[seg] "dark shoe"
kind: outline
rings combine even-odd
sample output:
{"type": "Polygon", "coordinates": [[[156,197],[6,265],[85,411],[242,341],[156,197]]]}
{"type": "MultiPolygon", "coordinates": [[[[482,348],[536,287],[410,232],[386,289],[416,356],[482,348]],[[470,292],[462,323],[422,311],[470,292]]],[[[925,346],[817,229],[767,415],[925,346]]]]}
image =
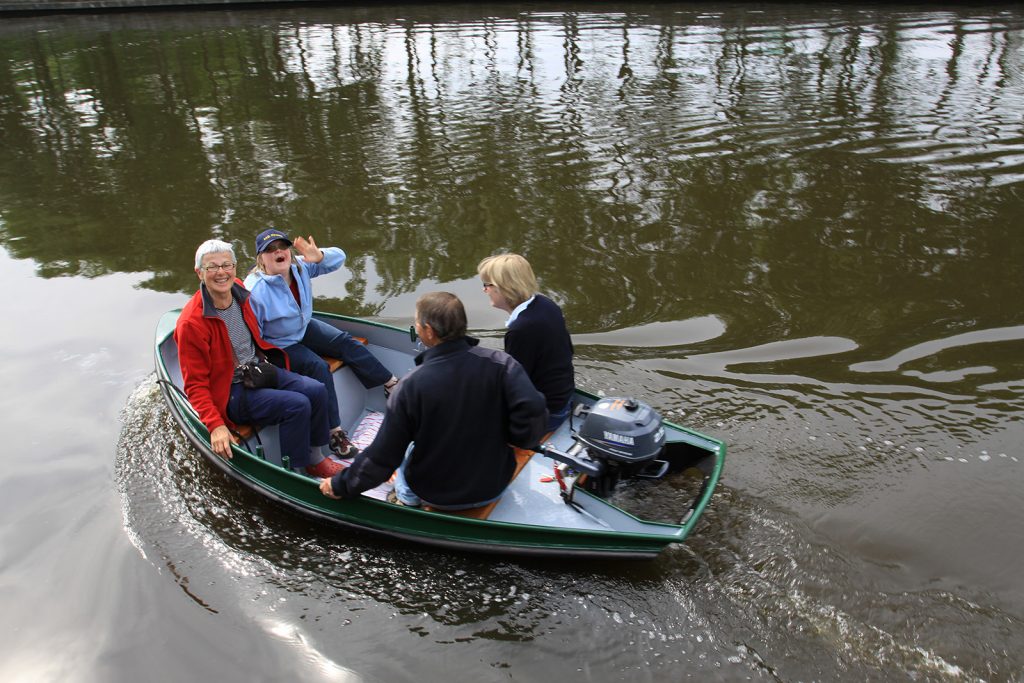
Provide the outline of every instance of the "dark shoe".
{"type": "Polygon", "coordinates": [[[330,450],[339,458],[349,458],[353,457],[359,453],[359,449],[352,444],[344,430],[332,431],[330,438],[329,445],[330,450]]]}
{"type": "Polygon", "coordinates": [[[325,458],[316,464],[305,467],[305,471],[308,475],[319,478],[329,478],[345,469],[342,465],[328,458],[325,458]]]}

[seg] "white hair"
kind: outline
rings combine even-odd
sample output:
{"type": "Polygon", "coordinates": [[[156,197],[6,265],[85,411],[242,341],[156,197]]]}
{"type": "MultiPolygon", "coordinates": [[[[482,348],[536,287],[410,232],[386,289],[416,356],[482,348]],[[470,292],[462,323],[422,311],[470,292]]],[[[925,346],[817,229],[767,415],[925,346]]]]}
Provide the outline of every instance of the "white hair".
{"type": "Polygon", "coordinates": [[[202,260],[205,255],[219,253],[229,253],[232,261],[236,261],[232,245],[223,241],[214,239],[210,239],[202,243],[198,248],[195,255],[195,267],[198,271],[202,265],[202,260]]]}

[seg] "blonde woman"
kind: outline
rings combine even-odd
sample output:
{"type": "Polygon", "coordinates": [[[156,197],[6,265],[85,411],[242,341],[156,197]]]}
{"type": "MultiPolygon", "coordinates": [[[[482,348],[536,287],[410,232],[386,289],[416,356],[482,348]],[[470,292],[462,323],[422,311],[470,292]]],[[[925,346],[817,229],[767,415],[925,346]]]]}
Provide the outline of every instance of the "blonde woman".
{"type": "Polygon", "coordinates": [[[257,266],[244,280],[245,287],[251,291],[251,303],[264,338],[287,352],[293,371],[321,381],[326,387],[328,396],[328,414],[331,432],[330,449],[340,457],[351,457],[358,453],[341,427],[336,389],[327,364],[320,356],[327,356],[342,359],[366,388],[383,385],[388,392],[399,381],[363,345],[346,332],[312,318],[312,278],[339,270],[346,258],[345,252],[337,247],[318,248],[313,238],[297,237],[293,242],[284,232],[269,228],[256,237],[257,266]],[[293,258],[291,250],[293,246],[300,256],[293,258]]]}
{"type": "Polygon", "coordinates": [[[528,261],[519,254],[501,254],[482,259],[477,269],[484,290],[494,307],[509,313],[504,340],[504,350],[523,366],[534,385],[545,396],[550,418],[547,431],[555,430],[568,416],[574,388],[573,348],[562,311],[551,299],[539,293],[535,275],[528,261]]]}

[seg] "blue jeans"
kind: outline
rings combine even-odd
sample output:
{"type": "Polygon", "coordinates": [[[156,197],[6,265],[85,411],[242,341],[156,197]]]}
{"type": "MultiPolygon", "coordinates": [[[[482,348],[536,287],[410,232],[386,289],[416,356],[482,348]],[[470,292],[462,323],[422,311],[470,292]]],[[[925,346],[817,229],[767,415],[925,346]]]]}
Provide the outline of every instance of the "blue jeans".
{"type": "Polygon", "coordinates": [[[554,413],[550,413],[548,422],[546,432],[552,432],[560,426],[569,416],[572,405],[572,400],[570,399],[562,410],[554,413]]]}
{"type": "Polygon", "coordinates": [[[328,365],[320,356],[326,356],[339,359],[352,369],[359,381],[367,388],[382,385],[392,377],[392,373],[375,358],[364,345],[345,332],[315,319],[311,319],[301,342],[283,349],[288,355],[292,371],[317,379],[326,386],[328,397],[328,416],[331,429],[340,427],[340,417],[336,390],[328,365]]]}
{"type": "Polygon", "coordinates": [[[466,504],[450,505],[439,505],[423,500],[416,495],[409,486],[405,476],[405,469],[414,445],[410,444],[406,452],[405,458],[396,473],[394,487],[397,498],[405,505],[415,507],[423,505],[439,510],[452,511],[471,509],[484,506],[499,499],[501,494],[488,500],[466,504]]]}
{"type": "Polygon", "coordinates": [[[382,385],[392,377],[392,373],[370,352],[364,344],[353,338],[350,334],[318,320],[311,319],[308,325],[301,344],[319,355],[338,358],[351,368],[365,388],[370,388],[382,385]]]}
{"type": "Polygon", "coordinates": [[[327,416],[327,391],[323,384],[313,379],[278,368],[279,386],[275,389],[247,389],[240,383],[232,384],[226,415],[233,423],[263,426],[278,424],[281,454],[289,458],[291,466],[297,468],[309,465],[311,448],[327,445],[330,437],[327,416]]]}

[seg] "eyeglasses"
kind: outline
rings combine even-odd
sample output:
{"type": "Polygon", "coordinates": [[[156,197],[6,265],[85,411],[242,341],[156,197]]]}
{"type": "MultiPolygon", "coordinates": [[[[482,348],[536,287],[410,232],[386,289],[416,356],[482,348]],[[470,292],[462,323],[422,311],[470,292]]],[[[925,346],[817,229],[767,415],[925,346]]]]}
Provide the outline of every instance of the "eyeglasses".
{"type": "Polygon", "coordinates": [[[222,270],[229,272],[234,270],[236,264],[232,262],[226,262],[228,263],[218,264],[211,263],[203,266],[203,270],[208,273],[216,273],[222,270]]]}
{"type": "Polygon", "coordinates": [[[263,253],[267,253],[285,250],[288,250],[290,246],[287,242],[281,241],[276,241],[265,248],[263,253]]]}

